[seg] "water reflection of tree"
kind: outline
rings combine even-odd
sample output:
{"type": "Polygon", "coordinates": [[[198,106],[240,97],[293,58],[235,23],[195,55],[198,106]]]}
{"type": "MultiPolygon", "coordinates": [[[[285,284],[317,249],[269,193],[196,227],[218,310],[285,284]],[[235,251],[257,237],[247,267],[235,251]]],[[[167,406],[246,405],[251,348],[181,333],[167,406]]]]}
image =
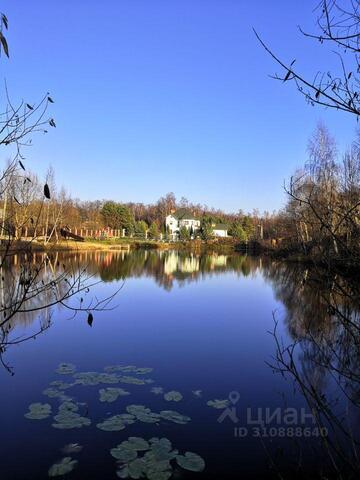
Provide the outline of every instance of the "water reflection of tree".
{"type": "Polygon", "coordinates": [[[56,252],[38,254],[28,253],[14,254],[3,259],[0,269],[0,304],[6,315],[5,320],[0,320],[0,362],[12,374],[12,368],[4,361],[4,355],[8,348],[31,339],[35,339],[42,333],[49,328],[54,311],[65,307],[73,317],[80,311],[91,312],[106,309],[117,292],[107,298],[99,300],[95,297],[86,300],[91,288],[98,283],[94,275],[86,271],[86,264],[79,263],[76,256],[65,257],[56,252]],[[30,275],[31,281],[27,280],[30,275]]]}
{"type": "Polygon", "coordinates": [[[108,259],[107,263],[97,262],[93,265],[94,270],[98,269],[101,279],[106,282],[133,277],[131,278],[148,277],[153,278],[157,284],[167,290],[171,290],[176,282],[180,285],[190,282],[196,281],[205,276],[221,274],[225,272],[235,272],[241,275],[246,276],[258,269],[260,265],[260,260],[238,255],[221,255],[215,254],[199,255],[192,253],[173,251],[136,250],[130,253],[121,252],[113,252],[106,254],[108,259]]]}
{"type": "MultiPolygon", "coordinates": [[[[161,287],[169,291],[173,288],[175,283],[181,286],[209,276],[222,274],[226,272],[233,272],[240,276],[247,276],[251,273],[255,273],[262,265],[262,259],[253,259],[239,255],[199,255],[173,251],[159,251],[138,249],[131,252],[123,251],[108,251],[59,253],[47,255],[47,261],[43,272],[44,280],[50,281],[52,275],[57,275],[63,270],[75,270],[86,271],[88,275],[96,281],[113,282],[130,278],[151,278],[161,287]]],[[[3,331],[7,336],[15,327],[28,326],[39,318],[38,303],[43,305],[45,300],[49,306],[51,298],[44,299],[37,296],[29,300],[26,311],[17,314],[3,331]]],[[[14,257],[4,268],[2,296],[14,295],[14,286],[18,284],[21,273],[21,257],[14,257]]],[[[44,311],[43,318],[49,320],[54,309],[49,307],[44,311]]],[[[50,322],[43,320],[42,325],[47,326],[50,322]]],[[[65,284],[57,285],[57,288],[65,288],[65,284]]],[[[58,292],[60,298],[65,292],[58,292]]],[[[44,294],[51,295],[47,290],[44,294]]],[[[38,263],[39,257],[33,263],[38,263]]],[[[44,257],[45,253],[38,255],[44,257]]]]}
{"type": "Polygon", "coordinates": [[[291,344],[284,344],[278,330],[277,319],[275,323],[274,336],[276,351],[274,361],[271,366],[278,372],[292,379],[308,403],[319,425],[329,427],[330,437],[322,439],[322,446],[325,450],[328,460],[329,475],[335,478],[359,478],[360,472],[359,448],[360,438],[358,427],[360,416],[360,310],[359,279],[341,277],[337,274],[313,268],[290,264],[270,263],[263,274],[272,282],[277,298],[285,305],[284,321],[292,340],[291,344]]]}

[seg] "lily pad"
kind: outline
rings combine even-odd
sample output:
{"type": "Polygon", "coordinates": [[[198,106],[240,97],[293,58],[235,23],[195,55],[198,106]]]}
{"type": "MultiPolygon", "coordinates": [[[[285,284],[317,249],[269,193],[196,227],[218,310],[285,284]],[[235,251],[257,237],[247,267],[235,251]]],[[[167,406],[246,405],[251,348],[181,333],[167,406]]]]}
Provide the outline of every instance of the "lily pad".
{"type": "Polygon", "coordinates": [[[51,466],[48,472],[49,477],[63,476],[64,475],[69,473],[74,470],[78,463],[75,459],[74,461],[71,457],[64,457],[59,463],[55,463],[55,464],[51,466]]]}
{"type": "Polygon", "coordinates": [[[102,422],[97,424],[96,427],[104,431],[120,431],[126,428],[126,426],[135,423],[135,416],[130,414],[120,414],[110,417],[102,422]]]}
{"type": "Polygon", "coordinates": [[[56,371],[59,374],[65,375],[69,375],[75,373],[76,369],[75,365],[74,365],[70,363],[60,363],[56,371]]]}
{"type": "Polygon", "coordinates": [[[29,405],[29,412],[25,413],[25,417],[29,419],[36,420],[41,420],[49,417],[51,414],[52,408],[51,410],[51,405],[47,404],[38,403],[34,403],[29,405]]]}
{"type": "Polygon", "coordinates": [[[145,385],[146,383],[150,383],[147,380],[140,378],[129,376],[120,376],[119,379],[120,383],[132,384],[137,385],[145,385]]]}
{"type": "Polygon", "coordinates": [[[158,423],[160,419],[160,415],[157,413],[153,412],[145,413],[145,412],[137,415],[137,420],[144,423],[158,423]]]}
{"type": "Polygon", "coordinates": [[[160,412],[160,416],[164,419],[179,424],[184,424],[188,423],[191,419],[191,418],[185,415],[183,415],[176,411],[168,410],[164,410],[160,412]]]}
{"type": "Polygon", "coordinates": [[[141,375],[147,374],[152,372],[153,370],[153,368],[149,367],[143,367],[141,368],[142,367],[138,368],[137,369],[135,372],[136,374],[141,375]]]}
{"type": "Polygon", "coordinates": [[[160,415],[157,413],[153,412],[148,408],[142,405],[130,405],[126,407],[127,412],[135,416],[137,420],[142,422],[145,423],[157,423],[160,419],[160,415]]]}
{"type": "Polygon", "coordinates": [[[99,393],[100,395],[100,402],[107,402],[111,403],[116,401],[117,400],[119,396],[125,396],[130,394],[130,392],[120,388],[109,387],[105,389],[100,389],[99,393]]]}
{"type": "Polygon", "coordinates": [[[107,372],[115,372],[134,373],[139,375],[143,375],[145,374],[153,372],[153,368],[145,367],[137,367],[133,365],[125,365],[127,366],[121,365],[111,365],[113,366],[108,366],[103,369],[107,372]]]}
{"type": "Polygon", "coordinates": [[[52,424],[53,427],[59,429],[66,429],[81,428],[85,426],[89,426],[91,424],[91,420],[87,417],[84,417],[77,413],[78,407],[75,403],[71,402],[65,402],[59,406],[59,412],[53,419],[57,422],[52,424]]]}
{"type": "Polygon", "coordinates": [[[50,398],[58,398],[62,399],[64,396],[64,395],[63,391],[59,390],[58,389],[53,387],[48,387],[50,388],[45,389],[42,393],[50,398]]]}
{"type": "MultiPolygon", "coordinates": [[[[205,467],[205,461],[198,455],[191,452],[187,452],[183,455],[179,455],[179,451],[173,448],[170,439],[154,437],[148,440],[138,437],[129,437],[128,440],[124,441],[111,450],[111,455],[118,460],[118,463],[122,464],[116,473],[119,478],[127,478],[136,479],[145,478],[149,480],[167,480],[172,476],[173,470],[171,462],[175,461],[183,468],[195,472],[203,471],[205,467]],[[145,452],[142,457],[141,452],[145,452]]],[[[136,406],[130,406],[132,411],[138,411],[144,409],[144,406],[134,405],[136,406]]]]}
{"type": "Polygon", "coordinates": [[[164,478],[170,478],[172,472],[172,468],[169,461],[177,457],[178,451],[171,451],[172,447],[171,442],[165,438],[153,438],[148,441],[139,437],[129,437],[129,439],[119,444],[116,448],[111,450],[111,455],[118,459],[120,463],[124,463],[121,469],[117,471],[118,478],[130,478],[135,479],[144,478],[156,480],[164,478]],[[138,457],[139,452],[146,451],[144,457],[138,457]]]}
{"type": "Polygon", "coordinates": [[[62,452],[65,454],[75,454],[81,452],[83,448],[84,447],[77,443],[71,443],[66,445],[62,448],[62,452]]]}
{"type": "Polygon", "coordinates": [[[110,451],[111,455],[119,461],[123,463],[127,463],[137,458],[137,452],[136,450],[123,447],[121,443],[116,447],[111,449],[110,451]]]}
{"type": "Polygon", "coordinates": [[[157,395],[162,394],[163,394],[164,391],[162,387],[152,387],[151,390],[151,392],[157,395]]]}
{"type": "Polygon", "coordinates": [[[115,374],[109,373],[87,372],[80,372],[75,374],[74,373],[75,384],[79,384],[85,386],[93,386],[101,384],[116,384],[120,382],[119,377],[115,374]]]}
{"type": "MultiPolygon", "coordinates": [[[[166,480],[172,476],[172,468],[169,460],[157,460],[152,458],[151,455],[152,452],[148,452],[148,456],[146,460],[147,467],[146,472],[146,478],[150,480],[166,480]]],[[[147,456],[145,455],[144,459],[147,456]]]]}
{"type": "Polygon", "coordinates": [[[229,405],[229,400],[227,399],[222,400],[216,399],[215,400],[211,400],[207,402],[207,405],[213,408],[218,409],[224,409],[228,407],[229,405]]]}
{"type": "Polygon", "coordinates": [[[181,401],[183,397],[181,393],[177,391],[170,391],[164,395],[164,399],[167,401],[173,401],[177,402],[181,401]]]}
{"type": "Polygon", "coordinates": [[[76,384],[72,383],[67,383],[60,380],[57,380],[52,382],[49,384],[53,387],[55,387],[59,390],[65,390],[74,386],[76,384]]]}
{"type": "Polygon", "coordinates": [[[170,441],[166,438],[153,438],[151,441],[151,450],[145,454],[144,458],[153,469],[157,463],[156,469],[167,470],[170,466],[169,461],[175,458],[179,454],[178,450],[172,450],[172,445],[170,441]]]}
{"type": "Polygon", "coordinates": [[[191,452],[187,452],[183,455],[178,455],[176,458],[178,465],[184,469],[189,470],[195,472],[200,472],[204,470],[205,468],[205,462],[202,457],[201,458],[198,454],[191,452]]]}
{"type": "Polygon", "coordinates": [[[147,479],[150,480],[168,480],[172,475],[172,471],[164,471],[152,470],[148,470],[147,475],[147,479]]]}
{"type": "Polygon", "coordinates": [[[128,469],[128,476],[131,478],[136,480],[141,478],[146,474],[147,468],[146,462],[141,458],[136,458],[136,459],[130,462],[127,467],[128,469]]]}
{"type": "Polygon", "coordinates": [[[119,469],[116,473],[118,477],[124,479],[129,477],[129,469],[127,465],[126,464],[119,469]]]}
{"type": "Polygon", "coordinates": [[[129,437],[128,440],[121,443],[122,447],[130,449],[133,449],[137,451],[144,451],[149,450],[150,446],[148,442],[142,438],[140,437],[129,437]]]}
{"type": "Polygon", "coordinates": [[[78,405],[76,403],[69,401],[64,401],[59,407],[59,412],[69,411],[73,412],[77,412],[79,409],[78,405]]]}

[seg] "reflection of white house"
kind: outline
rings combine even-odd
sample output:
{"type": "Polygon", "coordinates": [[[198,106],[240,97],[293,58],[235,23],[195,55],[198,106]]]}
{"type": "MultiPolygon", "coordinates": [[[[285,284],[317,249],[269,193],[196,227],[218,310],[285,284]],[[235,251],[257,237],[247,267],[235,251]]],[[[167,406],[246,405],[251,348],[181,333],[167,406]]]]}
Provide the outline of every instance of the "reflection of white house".
{"type": "Polygon", "coordinates": [[[228,235],[228,229],[226,225],[224,224],[213,224],[212,227],[213,231],[213,235],[216,237],[227,237],[228,235]]]}
{"type": "Polygon", "coordinates": [[[191,273],[199,271],[200,265],[200,261],[198,257],[192,254],[184,257],[179,255],[179,252],[173,251],[169,251],[165,258],[164,265],[164,273],[168,275],[172,275],[176,272],[187,273],[191,273]]]}
{"type": "Polygon", "coordinates": [[[170,275],[177,271],[178,267],[178,256],[179,258],[178,252],[174,251],[167,252],[167,255],[165,256],[164,265],[164,272],[166,275],[170,275]]]}
{"type": "Polygon", "coordinates": [[[166,218],[166,228],[170,235],[175,239],[177,238],[182,227],[186,227],[190,232],[193,236],[200,228],[200,220],[195,217],[193,213],[189,210],[183,208],[169,214],[166,218]]]}
{"type": "Polygon", "coordinates": [[[215,255],[215,254],[211,256],[210,261],[211,269],[220,268],[226,267],[227,263],[227,259],[228,257],[224,255],[215,255]]]}

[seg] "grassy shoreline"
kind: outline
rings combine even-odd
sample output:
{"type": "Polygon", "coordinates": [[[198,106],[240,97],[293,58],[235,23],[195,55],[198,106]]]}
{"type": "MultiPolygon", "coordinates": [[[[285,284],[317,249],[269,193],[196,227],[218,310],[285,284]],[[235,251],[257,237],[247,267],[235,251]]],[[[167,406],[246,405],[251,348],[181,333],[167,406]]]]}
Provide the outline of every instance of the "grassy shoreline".
{"type": "MultiPolygon", "coordinates": [[[[258,251],[246,252],[239,250],[239,242],[232,238],[226,238],[207,240],[197,240],[169,242],[130,238],[111,240],[113,239],[100,240],[87,239],[83,242],[79,242],[72,240],[61,240],[57,242],[52,242],[45,245],[42,241],[31,241],[17,240],[13,242],[8,250],[5,245],[0,245],[0,253],[7,252],[13,254],[18,254],[30,252],[36,253],[49,252],[77,252],[81,251],[85,252],[106,251],[129,251],[138,249],[159,250],[175,250],[186,253],[229,255],[236,253],[240,255],[262,255],[270,259],[291,263],[312,266],[317,266],[321,268],[330,268],[330,266],[321,255],[307,255],[295,249],[277,248],[273,248],[268,245],[262,245],[258,251]]],[[[332,259],[331,265],[331,270],[336,270],[345,275],[354,275],[359,276],[359,270],[357,262],[354,264],[351,259],[339,259],[332,259]]]]}
{"type": "MultiPolygon", "coordinates": [[[[112,240],[108,239],[104,240],[97,240],[89,239],[82,242],[71,240],[62,240],[45,244],[41,241],[35,240],[31,241],[17,240],[12,242],[10,249],[13,252],[20,252],[30,250],[34,252],[59,251],[73,251],[120,250],[147,249],[170,250],[179,250],[199,253],[210,251],[220,253],[231,253],[235,251],[236,241],[232,239],[210,240],[206,241],[200,240],[169,242],[128,238],[112,240]]],[[[6,244],[0,246],[0,252],[7,249],[6,244]]]]}

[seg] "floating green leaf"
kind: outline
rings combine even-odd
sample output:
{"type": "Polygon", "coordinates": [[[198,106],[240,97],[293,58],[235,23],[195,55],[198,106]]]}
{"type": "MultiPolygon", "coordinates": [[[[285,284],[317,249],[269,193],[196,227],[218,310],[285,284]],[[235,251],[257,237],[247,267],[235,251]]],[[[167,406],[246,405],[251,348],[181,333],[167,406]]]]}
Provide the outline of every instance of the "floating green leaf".
{"type": "MultiPolygon", "coordinates": [[[[168,480],[172,475],[173,468],[171,464],[175,459],[182,468],[195,472],[203,471],[205,467],[205,461],[198,455],[191,452],[186,452],[185,455],[179,455],[179,451],[173,448],[171,442],[166,438],[160,438],[154,437],[147,441],[139,437],[129,437],[128,441],[124,441],[110,451],[111,455],[118,460],[121,465],[117,473],[118,478],[127,478],[136,479],[145,478],[149,480],[168,480]],[[143,456],[139,456],[142,451],[145,452],[143,456]]],[[[141,406],[133,406],[132,411],[139,410],[141,406]]]]}
{"type": "Polygon", "coordinates": [[[68,383],[64,382],[61,380],[57,380],[50,383],[50,385],[54,387],[58,387],[56,388],[60,390],[65,390],[74,386],[76,384],[72,383],[68,383]]]}
{"type": "Polygon", "coordinates": [[[216,409],[224,409],[228,407],[229,405],[229,400],[227,399],[222,400],[216,399],[215,400],[211,400],[207,402],[207,405],[216,409]]]}
{"type": "Polygon", "coordinates": [[[143,375],[149,373],[153,371],[153,368],[145,367],[137,367],[133,365],[126,365],[128,366],[120,365],[110,365],[112,366],[107,366],[103,369],[107,372],[117,372],[130,373],[134,373],[139,375],[143,375]]]}
{"type": "Polygon", "coordinates": [[[29,405],[29,412],[25,413],[25,417],[29,419],[36,420],[41,420],[49,417],[51,414],[52,408],[51,410],[51,405],[47,404],[38,403],[34,403],[29,405]]]}
{"type": "Polygon", "coordinates": [[[84,417],[77,413],[78,407],[75,403],[67,401],[60,405],[58,414],[53,419],[57,422],[52,424],[53,427],[59,429],[66,429],[81,428],[84,426],[88,426],[91,424],[91,420],[87,417],[84,417]]]}
{"type": "Polygon", "coordinates": [[[127,463],[137,458],[137,452],[136,450],[127,448],[120,444],[116,447],[111,449],[110,452],[112,456],[118,460],[123,463],[127,463]]]}
{"type": "Polygon", "coordinates": [[[152,469],[148,470],[147,477],[148,480],[168,480],[172,475],[172,471],[165,471],[151,470],[152,469]]]}
{"type": "Polygon", "coordinates": [[[117,375],[109,373],[85,372],[79,372],[74,375],[75,380],[75,384],[79,384],[85,386],[93,386],[101,384],[115,384],[119,383],[119,378],[117,375]]]}
{"type": "Polygon", "coordinates": [[[57,373],[60,374],[66,375],[75,373],[76,369],[75,365],[74,365],[70,363],[60,363],[57,369],[56,370],[57,373]]]}
{"type": "MultiPolygon", "coordinates": [[[[42,393],[50,398],[58,398],[63,399],[64,397],[64,393],[56,388],[50,387],[46,389],[42,392],[42,393]]],[[[69,398],[68,396],[67,398],[69,398]]]]}
{"type": "Polygon", "coordinates": [[[76,412],[80,409],[79,408],[77,404],[71,401],[64,401],[59,407],[59,411],[62,412],[68,412],[66,411],[76,412]]]}
{"type": "Polygon", "coordinates": [[[144,458],[146,459],[149,464],[159,463],[161,465],[157,465],[158,470],[161,466],[161,470],[165,470],[169,467],[165,464],[168,464],[170,460],[174,459],[179,452],[176,450],[172,450],[172,445],[170,441],[166,438],[159,438],[161,439],[155,437],[150,440],[151,450],[145,454],[144,458]]]}
{"type": "Polygon", "coordinates": [[[146,474],[147,466],[145,461],[141,458],[136,458],[136,459],[130,462],[127,467],[127,472],[129,477],[136,480],[141,478],[146,474]]]}
{"type": "Polygon", "coordinates": [[[140,437],[129,437],[127,441],[123,441],[121,445],[125,448],[133,449],[139,451],[144,451],[149,450],[150,447],[148,442],[142,438],[140,437]]]}
{"type": "Polygon", "coordinates": [[[177,391],[170,391],[164,395],[164,399],[167,401],[173,401],[177,402],[181,401],[183,397],[181,393],[177,391]]]}
{"type": "Polygon", "coordinates": [[[111,387],[104,389],[100,389],[99,393],[100,395],[100,402],[107,402],[111,403],[116,401],[117,400],[119,396],[125,396],[130,394],[129,392],[123,389],[119,388],[112,388],[111,387]]]}
{"type": "Polygon", "coordinates": [[[71,443],[66,445],[62,448],[62,452],[65,454],[73,454],[81,452],[83,448],[80,444],[76,443],[71,443]]]}
{"type": "Polygon", "coordinates": [[[188,423],[191,419],[190,417],[183,415],[176,411],[168,410],[164,410],[160,412],[160,416],[164,419],[179,424],[184,424],[188,423]]]}
{"type": "Polygon", "coordinates": [[[147,465],[146,474],[146,478],[150,480],[166,480],[172,476],[172,468],[169,460],[156,460],[151,457],[152,452],[148,452],[144,458],[148,455],[146,461],[147,465]]]}
{"type": "Polygon", "coordinates": [[[69,473],[74,470],[78,463],[75,459],[74,461],[71,457],[64,457],[59,463],[55,463],[55,464],[51,466],[48,472],[49,477],[63,476],[64,475],[69,473]]]}
{"type": "Polygon", "coordinates": [[[149,367],[141,367],[143,368],[139,367],[141,368],[137,368],[135,372],[136,374],[141,375],[147,374],[152,372],[153,370],[153,368],[149,367]]]}
{"type": "Polygon", "coordinates": [[[175,458],[179,451],[171,451],[172,447],[170,441],[165,438],[153,438],[148,441],[138,437],[129,437],[129,439],[120,444],[115,448],[111,450],[111,455],[118,459],[120,463],[124,463],[120,470],[116,471],[119,478],[130,478],[135,479],[146,478],[155,480],[169,478],[173,472],[169,461],[175,458]],[[143,457],[138,457],[139,451],[146,451],[143,457]]]}
{"type": "Polygon", "coordinates": [[[191,452],[186,452],[185,455],[179,455],[175,458],[180,467],[184,469],[189,470],[195,472],[200,472],[204,470],[205,466],[205,462],[202,457],[201,457],[195,453],[191,452]]]}
{"type": "Polygon", "coordinates": [[[157,423],[160,419],[160,415],[154,412],[142,405],[130,405],[126,407],[127,412],[135,416],[137,420],[146,423],[157,423]]]}
{"type": "Polygon", "coordinates": [[[127,465],[124,465],[121,469],[116,472],[117,476],[122,479],[130,477],[129,476],[129,469],[127,465]]]}
{"type": "Polygon", "coordinates": [[[120,414],[110,417],[102,422],[97,424],[96,427],[104,431],[120,431],[126,428],[126,426],[135,423],[135,416],[130,414],[120,414]]]}
{"type": "Polygon", "coordinates": [[[129,376],[121,376],[120,378],[119,376],[119,381],[122,383],[138,385],[143,385],[147,383],[151,383],[148,381],[151,379],[145,379],[129,376]]]}

